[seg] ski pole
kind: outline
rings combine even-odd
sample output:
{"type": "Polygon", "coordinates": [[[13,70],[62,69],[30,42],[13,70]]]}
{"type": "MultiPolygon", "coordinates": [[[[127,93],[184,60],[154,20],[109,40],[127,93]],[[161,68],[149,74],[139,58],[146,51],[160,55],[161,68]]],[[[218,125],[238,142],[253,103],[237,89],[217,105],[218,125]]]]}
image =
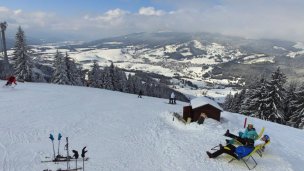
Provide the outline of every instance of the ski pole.
{"type": "Polygon", "coordinates": [[[220,146],[218,145],[216,147],[215,145],[212,149],[211,147],[211,150],[218,150],[216,148],[220,146]]]}
{"type": "Polygon", "coordinates": [[[77,161],[79,156],[78,151],[74,150],[71,151],[74,153],[73,157],[75,158],[76,164],[76,170],[77,168],[77,161]]]}
{"type": "Polygon", "coordinates": [[[85,153],[88,151],[84,149],[86,149],[86,145],[82,150],[82,152],[81,156],[83,159],[83,171],[84,171],[84,165],[85,157],[85,153]]]}
{"type": "Polygon", "coordinates": [[[49,138],[51,139],[53,147],[54,161],[56,159],[55,154],[54,140],[54,138],[52,134],[51,133],[49,138]]]}
{"type": "Polygon", "coordinates": [[[59,133],[58,136],[58,156],[60,156],[59,152],[60,146],[60,141],[62,137],[61,133],[59,133]]]}

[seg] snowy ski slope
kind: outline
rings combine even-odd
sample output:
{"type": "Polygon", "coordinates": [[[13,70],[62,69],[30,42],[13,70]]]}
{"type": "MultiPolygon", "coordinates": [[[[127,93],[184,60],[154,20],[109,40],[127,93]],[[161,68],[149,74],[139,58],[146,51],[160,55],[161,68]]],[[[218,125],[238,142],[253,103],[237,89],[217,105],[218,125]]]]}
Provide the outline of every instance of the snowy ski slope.
{"type": "MultiPolygon", "coordinates": [[[[171,112],[182,112],[182,107],[186,104],[180,102],[176,105],[169,105],[167,99],[144,97],[140,99],[135,95],[92,88],[67,86],[38,83],[20,83],[14,88],[0,88],[0,171],[41,171],[45,169],[53,169],[64,168],[65,164],[57,165],[39,162],[52,156],[52,145],[48,137],[51,132],[56,136],[59,132],[70,139],[70,149],[80,150],[86,145],[88,150],[87,156],[91,158],[86,164],[86,171],[118,171],[122,170],[137,171],[147,170],[156,171],[200,171],[205,170],[224,171],[248,170],[242,162],[235,162],[228,164],[229,157],[224,155],[215,159],[209,159],[205,152],[214,146],[225,142],[224,132],[228,129],[235,133],[242,129],[244,116],[226,112],[222,113],[222,123],[207,119],[203,125],[192,124],[185,126],[172,118],[171,112]]],[[[255,170],[291,171],[289,170],[302,171],[304,161],[304,131],[256,119],[250,118],[248,122],[253,123],[258,131],[265,125],[265,131],[271,138],[272,143],[266,148],[263,158],[255,156],[258,164],[255,170]]],[[[61,152],[63,153],[63,143],[61,143],[61,152]]],[[[0,81],[1,86],[6,83],[4,81],[0,81]]],[[[54,142],[57,148],[57,141],[54,142]]]]}

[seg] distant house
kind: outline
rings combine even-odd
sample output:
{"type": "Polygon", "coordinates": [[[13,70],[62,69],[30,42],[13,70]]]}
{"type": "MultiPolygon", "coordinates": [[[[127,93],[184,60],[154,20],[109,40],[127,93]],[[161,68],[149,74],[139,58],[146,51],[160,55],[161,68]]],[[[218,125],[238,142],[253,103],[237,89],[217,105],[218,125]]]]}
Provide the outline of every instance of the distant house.
{"type": "Polygon", "coordinates": [[[208,118],[212,118],[218,121],[220,121],[221,112],[224,110],[219,106],[219,104],[218,103],[206,97],[199,97],[192,100],[191,101],[191,105],[189,106],[185,106],[183,110],[183,119],[187,121],[190,116],[192,122],[198,121],[200,118],[202,113],[204,113],[208,118]]]}

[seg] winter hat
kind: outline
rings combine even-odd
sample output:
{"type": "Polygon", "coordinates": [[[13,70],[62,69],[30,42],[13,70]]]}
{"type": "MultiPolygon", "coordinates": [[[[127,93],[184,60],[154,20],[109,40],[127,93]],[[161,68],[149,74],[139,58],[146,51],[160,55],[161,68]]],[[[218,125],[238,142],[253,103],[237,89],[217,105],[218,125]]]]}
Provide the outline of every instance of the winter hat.
{"type": "Polygon", "coordinates": [[[264,135],[264,138],[268,141],[270,138],[268,135],[264,135]]]}

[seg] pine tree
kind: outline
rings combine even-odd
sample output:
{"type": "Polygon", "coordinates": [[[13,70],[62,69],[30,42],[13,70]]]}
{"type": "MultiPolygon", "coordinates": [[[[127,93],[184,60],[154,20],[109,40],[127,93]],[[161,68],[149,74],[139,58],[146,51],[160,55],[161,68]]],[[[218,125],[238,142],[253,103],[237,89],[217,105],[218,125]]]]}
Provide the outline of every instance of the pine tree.
{"type": "Polygon", "coordinates": [[[28,53],[28,48],[26,44],[26,40],[24,32],[20,26],[19,26],[18,30],[16,34],[16,38],[15,47],[13,55],[13,59],[15,60],[14,67],[14,72],[17,79],[17,80],[22,81],[32,81],[32,69],[33,67],[30,55],[28,53]]]}
{"type": "Polygon", "coordinates": [[[240,113],[241,113],[248,116],[249,115],[253,113],[254,109],[251,109],[250,105],[252,102],[251,103],[252,98],[251,100],[253,93],[252,95],[252,91],[247,89],[248,90],[245,90],[244,98],[242,102],[241,101],[240,113]]]}
{"type": "Polygon", "coordinates": [[[266,112],[267,108],[265,102],[265,98],[267,94],[267,89],[266,87],[267,83],[264,77],[262,77],[259,82],[255,89],[252,89],[252,94],[250,102],[248,108],[251,109],[252,109],[253,114],[252,112],[251,116],[259,118],[265,120],[267,120],[267,114],[266,112]]]}
{"type": "Polygon", "coordinates": [[[231,92],[226,96],[223,106],[224,110],[228,111],[232,111],[233,101],[233,94],[232,96],[231,92]]]}
{"type": "Polygon", "coordinates": [[[284,103],[286,91],[284,87],[284,85],[286,82],[286,78],[285,74],[281,72],[279,66],[276,71],[272,73],[271,80],[267,85],[267,93],[265,98],[264,99],[265,104],[266,102],[267,112],[267,120],[268,120],[279,123],[285,123],[284,106],[283,102],[284,103]]]}
{"type": "Polygon", "coordinates": [[[89,85],[90,87],[103,88],[102,85],[103,81],[102,83],[102,72],[98,63],[96,62],[98,61],[94,61],[93,65],[92,66],[91,65],[92,69],[88,74],[88,79],[89,85]]]}
{"type": "Polygon", "coordinates": [[[296,93],[296,100],[293,101],[295,109],[295,110],[294,114],[290,117],[290,119],[288,123],[292,126],[298,128],[304,129],[304,85],[302,85],[296,93]]]}
{"type": "Polygon", "coordinates": [[[81,78],[81,71],[77,66],[76,62],[71,58],[69,57],[67,51],[66,54],[64,58],[65,58],[65,62],[67,67],[67,76],[69,81],[71,85],[76,85],[80,86],[84,84],[82,83],[81,78]]]}
{"type": "Polygon", "coordinates": [[[126,92],[130,93],[134,93],[133,88],[134,90],[133,86],[134,88],[133,83],[133,78],[131,74],[129,72],[128,78],[127,76],[126,88],[126,92]]]}
{"type": "Polygon", "coordinates": [[[79,65],[78,67],[80,74],[80,79],[83,86],[89,86],[86,79],[87,73],[90,71],[87,69],[83,69],[82,65],[79,65]]]}
{"type": "Polygon", "coordinates": [[[110,76],[112,76],[113,86],[115,91],[122,91],[123,88],[120,80],[121,74],[120,76],[121,72],[120,74],[120,69],[117,69],[119,68],[113,66],[113,74],[110,76]]]}
{"type": "Polygon", "coordinates": [[[67,73],[67,68],[66,61],[62,54],[57,50],[56,55],[55,53],[54,64],[54,68],[55,70],[53,74],[52,81],[53,83],[67,85],[71,85],[71,83],[68,78],[67,73]]]}
{"type": "MultiPolygon", "coordinates": [[[[126,87],[127,91],[128,92],[134,94],[138,94],[141,89],[143,92],[147,92],[144,89],[141,79],[138,76],[129,74],[128,77],[127,84],[126,82],[127,89],[126,87]]],[[[152,94],[154,94],[152,91],[150,95],[152,96],[152,94]]]]}
{"type": "Polygon", "coordinates": [[[105,67],[103,71],[102,77],[103,83],[103,88],[110,90],[115,90],[114,87],[113,83],[114,69],[110,67],[105,67]]]}
{"type": "Polygon", "coordinates": [[[125,72],[121,70],[119,70],[117,71],[118,79],[119,91],[126,92],[127,90],[127,78],[125,72]]]}
{"type": "Polygon", "coordinates": [[[290,82],[286,89],[286,96],[284,102],[284,112],[286,120],[288,123],[288,125],[291,125],[289,121],[290,121],[291,116],[295,113],[296,109],[296,105],[295,103],[297,99],[296,95],[297,87],[298,87],[296,82],[290,82]]]}
{"type": "Polygon", "coordinates": [[[233,97],[232,104],[231,112],[238,113],[240,113],[241,109],[241,105],[245,98],[245,89],[242,90],[234,95],[233,97]]]}
{"type": "Polygon", "coordinates": [[[259,84],[263,77],[262,78],[258,78],[251,80],[249,81],[251,81],[247,86],[245,89],[245,92],[243,101],[241,103],[240,113],[241,113],[248,116],[254,113],[257,110],[251,105],[255,102],[252,101],[254,98],[256,91],[260,85],[259,84]]]}

